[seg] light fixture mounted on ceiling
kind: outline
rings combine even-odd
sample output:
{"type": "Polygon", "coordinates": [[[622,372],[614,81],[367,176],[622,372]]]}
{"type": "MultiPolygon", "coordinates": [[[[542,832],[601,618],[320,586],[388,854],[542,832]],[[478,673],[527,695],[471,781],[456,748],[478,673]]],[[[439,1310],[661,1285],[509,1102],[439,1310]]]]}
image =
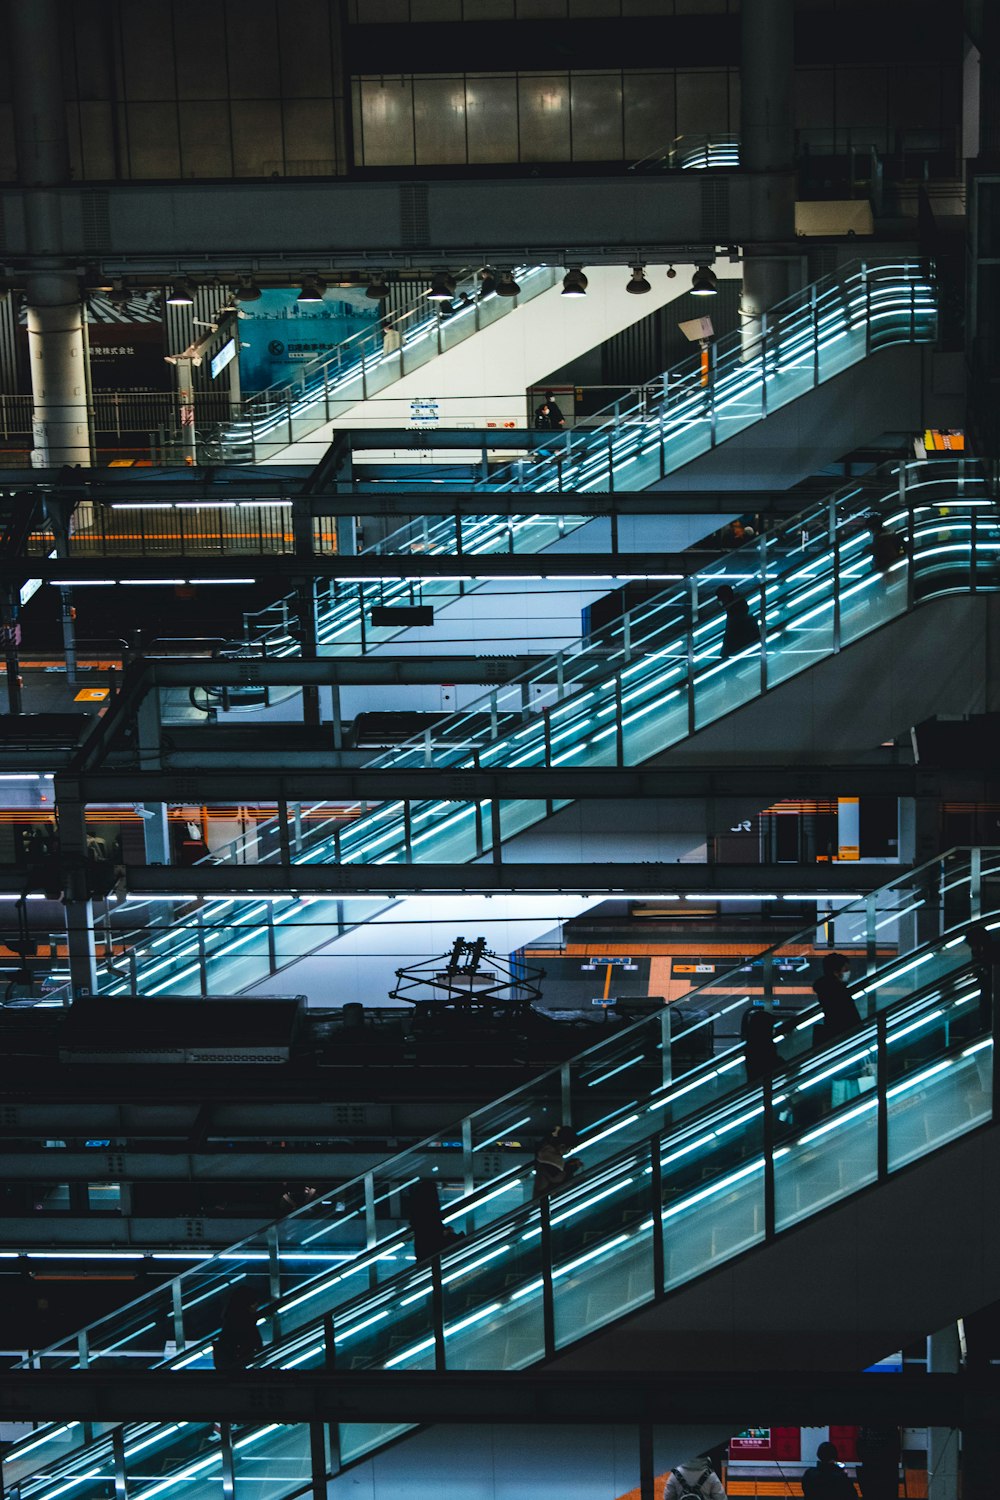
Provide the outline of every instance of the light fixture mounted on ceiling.
{"type": "Polygon", "coordinates": [[[114,283],[96,264],[86,267],[82,277],[81,284],[84,294],[109,293],[113,290],[114,283]]]}
{"type": "Polygon", "coordinates": [[[451,300],[455,294],[457,284],[455,278],[447,271],[438,271],[433,273],[431,286],[427,294],[429,299],[442,302],[451,300]]]}
{"type": "Polygon", "coordinates": [[[568,269],[564,277],[561,296],[579,298],[586,295],[588,280],[582,269],[577,267],[568,269]]]}
{"type": "Polygon", "coordinates": [[[715,296],[718,290],[717,279],[713,270],[708,265],[698,265],[695,270],[690,293],[695,296],[715,296]]]}
{"type": "Polygon", "coordinates": [[[374,274],[370,277],[366,292],[366,297],[371,300],[380,301],[387,299],[391,293],[384,274],[374,274]]]}
{"type": "Polygon", "coordinates": [[[651,285],[644,275],[644,267],[640,265],[634,265],[631,269],[631,277],[625,291],[634,295],[642,295],[651,292],[651,285]]]}
{"type": "Polygon", "coordinates": [[[668,279],[675,279],[677,274],[675,267],[673,265],[669,265],[666,274],[668,279]]]}
{"type": "Polygon", "coordinates": [[[175,306],[189,306],[193,305],[197,288],[190,276],[185,275],[176,280],[173,284],[166,298],[167,305],[175,306]]]}
{"type": "Polygon", "coordinates": [[[296,300],[302,303],[317,303],[322,301],[327,285],[326,281],[315,273],[307,273],[303,278],[301,287],[296,300]]]}
{"type": "Polygon", "coordinates": [[[255,301],[260,300],[262,294],[259,286],[253,277],[241,277],[238,285],[234,288],[233,297],[239,303],[255,301]]]}

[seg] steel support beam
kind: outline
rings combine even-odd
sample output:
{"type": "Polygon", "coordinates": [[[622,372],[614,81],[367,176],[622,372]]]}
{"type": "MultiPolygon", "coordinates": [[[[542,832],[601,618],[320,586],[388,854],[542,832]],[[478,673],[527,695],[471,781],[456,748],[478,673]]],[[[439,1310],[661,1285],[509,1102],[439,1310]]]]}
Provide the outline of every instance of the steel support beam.
{"type": "MultiPolygon", "coordinates": [[[[210,725],[197,730],[197,748],[186,754],[179,745],[171,758],[191,765],[163,771],[111,767],[86,771],[79,775],[57,773],[54,787],[57,805],[65,798],[82,802],[238,802],[402,800],[432,798],[458,802],[491,799],[726,799],[766,802],[790,798],[814,799],[841,796],[876,796],[986,800],[995,792],[1000,772],[939,772],[906,765],[794,765],[587,767],[527,767],[472,770],[446,767],[338,768],[334,753],[302,751],[298,768],[295,750],[278,751],[266,742],[259,755],[236,749],[227,733],[220,734],[213,751],[210,725]]],[[[249,739],[250,730],[241,725],[238,733],[249,739]]]]}
{"type": "MultiPolygon", "coordinates": [[[[770,183],[749,181],[740,173],[714,174],[720,206],[706,234],[702,173],[680,172],[676,174],[501,179],[461,177],[400,184],[389,181],[152,182],[102,185],[97,191],[105,217],[100,265],[107,274],[162,279],[178,273],[233,279],[240,273],[293,280],[307,263],[324,270],[405,269],[440,264],[569,264],[694,263],[715,259],[716,245],[743,244],[754,237],[756,200],[770,183]],[[427,246],[414,249],[406,210],[415,189],[426,195],[427,246]],[[336,247],[331,244],[330,224],[337,223],[336,247]]],[[[94,255],[87,231],[96,190],[76,183],[54,192],[66,252],[86,261],[94,255]]],[[[32,245],[25,232],[25,192],[11,186],[0,193],[0,209],[7,226],[6,260],[15,267],[28,266],[32,245]]]]}
{"type": "MultiPolygon", "coordinates": [[[[525,672],[539,669],[546,659],[536,656],[515,654],[506,656],[442,655],[398,656],[371,653],[356,657],[322,657],[308,661],[299,658],[247,660],[150,660],[146,662],[150,688],[200,686],[292,686],[325,685],[486,684],[505,683],[525,672]]],[[[554,681],[557,669],[553,663],[550,672],[554,681]]],[[[245,726],[252,732],[252,723],[245,726]]]]}
{"type": "Polygon", "coordinates": [[[556,1424],[717,1423],[737,1431],[761,1411],[790,1425],[877,1424],[962,1427],[994,1422],[1000,1389],[998,1376],[833,1374],[708,1371],[677,1373],[564,1370],[556,1368],[515,1372],[353,1371],[315,1372],[256,1370],[219,1377],[214,1371],[104,1371],[5,1371],[0,1378],[0,1412],[5,1420],[230,1420],[290,1423],[314,1420],[556,1424]]]}
{"type": "Polygon", "coordinates": [[[177,559],[161,556],[48,558],[0,559],[0,578],[32,576],[64,586],[85,585],[127,586],[131,582],[175,584],[187,582],[240,580],[254,583],[264,576],[274,581],[286,580],[292,587],[306,577],[350,581],[377,579],[442,579],[460,581],[486,578],[502,580],[577,579],[682,579],[719,553],[690,551],[682,553],[641,552],[616,554],[614,559],[589,553],[465,554],[461,555],[398,554],[324,555],[304,562],[291,556],[267,554],[177,559]]]}
{"type": "MultiPolygon", "coordinates": [[[[609,896],[705,893],[710,895],[809,892],[811,897],[865,892],[885,884],[887,867],[858,865],[718,865],[667,863],[559,863],[364,865],[199,865],[180,870],[169,867],[129,867],[129,886],[136,895],[191,893],[201,896],[256,894],[404,895],[415,892],[440,892],[540,894],[563,892],[609,896]]],[[[0,889],[21,890],[25,881],[24,871],[8,867],[0,873],[0,889]]]]}
{"type": "MultiPolygon", "coordinates": [[[[795,514],[811,501],[803,490],[724,490],[631,491],[589,494],[424,490],[361,483],[321,488],[301,500],[312,516],[407,517],[419,515],[522,515],[527,514],[600,516],[614,515],[727,514],[746,506],[772,514],[795,514]]],[[[311,471],[308,466],[282,466],[276,470],[225,470],[191,474],[191,470],[167,470],[156,480],[136,476],[134,470],[101,471],[98,476],[74,476],[74,488],[82,489],[93,503],[128,506],[201,503],[207,508],[223,503],[283,501],[297,498],[311,471]]],[[[543,446],[532,432],[461,431],[434,430],[434,448],[452,446],[451,438],[460,439],[462,447],[519,448],[543,446]]],[[[43,494],[58,493],[57,471],[5,471],[0,479],[0,494],[9,495],[39,486],[43,494]]],[[[412,445],[413,431],[382,430],[350,434],[352,449],[385,448],[396,450],[412,445]]],[[[832,481],[826,480],[821,493],[828,494],[832,481]]]]}

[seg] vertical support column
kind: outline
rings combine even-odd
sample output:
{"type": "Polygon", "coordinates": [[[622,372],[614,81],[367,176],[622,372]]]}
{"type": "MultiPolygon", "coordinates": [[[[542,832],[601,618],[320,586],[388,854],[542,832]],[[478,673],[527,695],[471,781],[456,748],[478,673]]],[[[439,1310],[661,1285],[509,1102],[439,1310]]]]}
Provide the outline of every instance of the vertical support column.
{"type": "MultiPolygon", "coordinates": [[[[315,661],[317,654],[317,633],[315,580],[311,579],[298,579],[295,586],[295,607],[298,637],[303,661],[315,661]]],[[[303,685],[303,723],[317,726],[320,722],[320,705],[318,684],[303,685]]]]}
{"type": "MultiPolygon", "coordinates": [[[[789,294],[789,258],[794,241],[793,41],[793,0],[743,0],[741,15],[741,169],[751,177],[751,248],[745,251],[741,310],[744,360],[755,357],[762,340],[762,314],[789,294]]],[[[781,337],[776,324],[771,331],[775,342],[781,337]]]]}
{"type": "Polygon", "coordinates": [[[80,290],[73,264],[61,254],[63,235],[58,189],[69,182],[69,158],[61,61],[63,28],[58,0],[33,0],[32,4],[7,7],[7,37],[10,56],[19,183],[24,190],[25,237],[28,251],[27,326],[33,400],[33,467],[66,464],[90,466],[92,459],[89,419],[87,357],[80,290]]]}
{"type": "Polygon", "coordinates": [[[85,808],[74,794],[74,784],[67,785],[58,776],[54,784],[58,817],[60,857],[66,872],[64,898],[71,989],[74,999],[83,995],[96,993],[98,985],[93,910],[87,887],[87,844],[85,808]]]}
{"type": "MultiPolygon", "coordinates": [[[[162,769],[161,746],[161,722],[159,692],[155,682],[140,703],[136,717],[136,730],[140,768],[144,770],[158,770],[162,769]]],[[[146,864],[171,864],[171,852],[167,806],[163,803],[145,803],[140,806],[146,864]]]]}
{"type": "MultiPolygon", "coordinates": [[[[928,1500],[959,1500],[959,1433],[956,1428],[930,1427],[928,1431],[928,1500]]],[[[953,1324],[930,1336],[927,1341],[928,1373],[958,1373],[960,1366],[960,1350],[957,1324],[953,1324]]]]}

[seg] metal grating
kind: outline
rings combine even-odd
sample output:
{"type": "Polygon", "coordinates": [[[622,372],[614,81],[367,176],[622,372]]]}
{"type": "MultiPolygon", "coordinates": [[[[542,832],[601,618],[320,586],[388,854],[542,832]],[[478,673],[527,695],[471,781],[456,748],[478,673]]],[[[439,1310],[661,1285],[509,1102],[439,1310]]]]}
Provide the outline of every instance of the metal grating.
{"type": "Polygon", "coordinates": [[[700,184],[701,192],[701,228],[703,240],[715,243],[728,243],[730,238],[729,231],[730,210],[729,205],[729,181],[727,177],[705,173],[700,184]]]}
{"type": "Polygon", "coordinates": [[[404,183],[399,185],[400,203],[400,230],[403,248],[418,248],[428,245],[430,240],[428,201],[429,188],[427,183],[404,183]]]}
{"type": "Polygon", "coordinates": [[[98,190],[86,192],[82,195],[82,224],[84,249],[89,252],[101,252],[109,250],[111,246],[109,195],[107,191],[98,190]]]}

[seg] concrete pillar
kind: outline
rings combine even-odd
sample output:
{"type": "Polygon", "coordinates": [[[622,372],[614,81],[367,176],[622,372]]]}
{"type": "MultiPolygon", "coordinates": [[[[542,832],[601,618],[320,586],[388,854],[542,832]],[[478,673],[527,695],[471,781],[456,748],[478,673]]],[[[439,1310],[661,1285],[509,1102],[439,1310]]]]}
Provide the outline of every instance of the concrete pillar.
{"type": "Polygon", "coordinates": [[[30,274],[27,281],[27,327],[33,403],[33,467],[48,467],[66,464],[90,466],[92,459],[89,417],[87,360],[81,299],[76,274],[56,269],[30,274]]]}
{"type": "MultiPolygon", "coordinates": [[[[136,716],[136,732],[141,769],[156,770],[162,769],[161,740],[161,719],[158,687],[154,685],[141,701],[136,716]]],[[[142,823],[146,864],[171,864],[171,848],[167,805],[159,802],[146,802],[138,807],[142,823]]]]}
{"type": "Polygon", "coordinates": [[[32,0],[31,4],[8,3],[6,16],[10,53],[19,184],[24,188],[25,231],[29,260],[27,283],[27,321],[33,400],[33,465],[91,464],[86,343],[80,292],[74,265],[62,255],[62,222],[57,189],[69,182],[69,159],[61,62],[62,40],[58,0],[32,0]]]}
{"type": "Polygon", "coordinates": [[[753,182],[751,218],[753,244],[745,248],[741,312],[744,348],[747,358],[759,352],[762,313],[790,294],[789,273],[794,235],[794,203],[795,199],[793,97],[793,0],[743,0],[741,15],[741,166],[749,174],[762,174],[753,182]]]}
{"type": "MultiPolygon", "coordinates": [[[[958,1500],[959,1486],[959,1433],[957,1429],[933,1427],[928,1429],[928,1500],[958,1500]]],[[[960,1349],[957,1323],[953,1324],[928,1338],[928,1373],[958,1373],[960,1366],[960,1349]]]]}
{"type": "Polygon", "coordinates": [[[84,805],[77,800],[72,790],[66,791],[58,777],[55,786],[56,804],[58,813],[59,857],[64,873],[64,902],[71,990],[74,999],[82,995],[97,993],[98,981],[94,931],[93,905],[88,892],[88,871],[86,813],[84,805]]]}

